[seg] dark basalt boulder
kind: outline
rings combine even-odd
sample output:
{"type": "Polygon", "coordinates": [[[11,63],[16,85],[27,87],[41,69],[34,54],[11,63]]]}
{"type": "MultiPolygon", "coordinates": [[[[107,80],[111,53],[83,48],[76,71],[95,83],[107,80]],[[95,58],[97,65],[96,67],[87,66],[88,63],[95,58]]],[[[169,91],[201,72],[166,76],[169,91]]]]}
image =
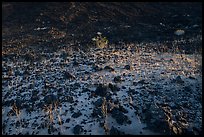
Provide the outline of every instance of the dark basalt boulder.
{"type": "Polygon", "coordinates": [[[92,113],[91,116],[94,117],[102,117],[103,115],[101,108],[94,108],[92,113]]]}
{"type": "Polygon", "coordinates": [[[109,85],[108,85],[112,92],[115,92],[120,90],[120,88],[113,84],[109,83],[109,85]]]}
{"type": "Polygon", "coordinates": [[[119,82],[123,81],[122,80],[121,76],[116,76],[113,81],[116,83],[119,82]]]}
{"type": "Polygon", "coordinates": [[[100,71],[103,69],[101,68],[97,65],[93,65],[93,70],[95,70],[95,72],[100,71]]]}
{"type": "Polygon", "coordinates": [[[98,84],[100,85],[96,88],[95,93],[97,95],[104,97],[108,94],[108,91],[106,86],[102,84],[98,84]]]}
{"type": "Polygon", "coordinates": [[[45,96],[43,100],[44,100],[44,102],[46,105],[53,104],[58,102],[58,97],[56,95],[52,94],[45,96]]]}
{"type": "Polygon", "coordinates": [[[111,71],[115,71],[114,70],[113,68],[109,66],[105,66],[104,69],[105,70],[107,70],[111,72],[111,71]]]}
{"type": "Polygon", "coordinates": [[[171,82],[179,84],[183,84],[184,82],[180,76],[178,76],[171,82]]]}
{"type": "Polygon", "coordinates": [[[83,114],[79,111],[77,112],[72,115],[73,118],[77,118],[81,116],[83,114]]]}
{"type": "Polygon", "coordinates": [[[73,128],[73,132],[75,135],[82,134],[80,133],[84,131],[82,127],[83,126],[77,125],[73,128]]]}
{"type": "Polygon", "coordinates": [[[144,80],[141,80],[136,83],[138,84],[147,84],[149,83],[144,80]]]}
{"type": "Polygon", "coordinates": [[[131,121],[129,120],[127,116],[117,109],[115,107],[111,112],[112,116],[116,121],[117,123],[121,125],[125,123],[130,124],[131,124],[131,121]]]}
{"type": "Polygon", "coordinates": [[[101,99],[100,97],[95,103],[94,101],[94,105],[97,107],[100,107],[102,105],[103,101],[102,97],[101,99]]]}
{"type": "Polygon", "coordinates": [[[129,65],[125,65],[124,69],[128,70],[132,70],[132,67],[129,65]]]}
{"type": "Polygon", "coordinates": [[[125,135],[125,133],[120,131],[116,128],[112,126],[110,131],[110,135],[125,135]]]}
{"type": "Polygon", "coordinates": [[[69,72],[65,72],[64,75],[65,78],[68,79],[72,79],[70,80],[76,79],[74,75],[70,74],[69,72]]]}

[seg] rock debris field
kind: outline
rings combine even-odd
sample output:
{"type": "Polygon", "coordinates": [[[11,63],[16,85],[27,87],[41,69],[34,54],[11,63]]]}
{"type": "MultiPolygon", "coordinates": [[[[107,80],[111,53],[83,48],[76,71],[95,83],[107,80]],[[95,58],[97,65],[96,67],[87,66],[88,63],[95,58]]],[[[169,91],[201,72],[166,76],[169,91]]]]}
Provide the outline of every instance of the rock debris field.
{"type": "Polygon", "coordinates": [[[202,36],[202,3],[187,3],[133,2],[129,3],[117,2],[90,2],[56,2],[52,3],[46,2],[41,3],[35,2],[2,2],[2,135],[9,135],[202,135],[202,36]],[[97,33],[103,41],[97,41],[97,33]],[[97,49],[97,42],[101,44],[97,49]]]}
{"type": "MultiPolygon", "coordinates": [[[[201,54],[185,54],[178,50],[167,50],[164,52],[157,52],[156,48],[148,48],[156,43],[139,44],[131,44],[119,47],[112,45],[104,49],[91,48],[86,52],[80,49],[76,50],[65,46],[55,52],[39,52],[40,59],[33,55],[28,50],[24,56],[9,56],[2,59],[2,134],[9,135],[15,134],[60,135],[66,134],[97,135],[103,135],[107,134],[114,135],[122,135],[131,134],[135,135],[164,134],[202,134],[202,66],[201,62],[202,58],[201,54]]],[[[6,52],[6,48],[3,48],[3,52],[6,52]]]]}

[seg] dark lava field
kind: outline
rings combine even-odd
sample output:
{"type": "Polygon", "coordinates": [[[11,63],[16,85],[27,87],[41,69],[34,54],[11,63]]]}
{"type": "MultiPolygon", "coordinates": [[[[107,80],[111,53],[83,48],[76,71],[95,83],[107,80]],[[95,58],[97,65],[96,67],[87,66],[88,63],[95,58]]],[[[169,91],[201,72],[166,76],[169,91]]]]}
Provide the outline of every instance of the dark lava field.
{"type": "Polygon", "coordinates": [[[179,2],[91,2],[2,2],[2,135],[9,135],[124,135],[203,135],[202,120],[202,3],[179,2]]]}

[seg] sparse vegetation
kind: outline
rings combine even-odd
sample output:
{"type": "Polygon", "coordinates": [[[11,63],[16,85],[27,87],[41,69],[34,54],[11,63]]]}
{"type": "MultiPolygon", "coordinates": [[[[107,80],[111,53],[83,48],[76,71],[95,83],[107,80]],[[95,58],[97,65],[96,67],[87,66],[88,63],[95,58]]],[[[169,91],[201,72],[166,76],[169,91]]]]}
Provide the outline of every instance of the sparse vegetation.
{"type": "Polygon", "coordinates": [[[181,4],[175,3],[171,5],[169,3],[161,4],[144,3],[140,6],[136,3],[92,3],[77,3],[60,3],[34,4],[25,9],[14,3],[2,4],[3,12],[7,6],[11,14],[3,17],[2,26],[2,134],[7,135],[59,135],[63,134],[99,135],[103,134],[110,135],[132,134],[136,135],[151,134],[178,135],[189,134],[198,135],[202,134],[202,42],[201,6],[197,4],[181,4]],[[101,31],[93,38],[93,34],[97,31],[101,31]]]}
{"type": "Polygon", "coordinates": [[[96,47],[102,49],[107,47],[108,46],[108,42],[107,38],[102,36],[102,33],[98,32],[96,37],[92,38],[92,39],[95,43],[96,47]]]}

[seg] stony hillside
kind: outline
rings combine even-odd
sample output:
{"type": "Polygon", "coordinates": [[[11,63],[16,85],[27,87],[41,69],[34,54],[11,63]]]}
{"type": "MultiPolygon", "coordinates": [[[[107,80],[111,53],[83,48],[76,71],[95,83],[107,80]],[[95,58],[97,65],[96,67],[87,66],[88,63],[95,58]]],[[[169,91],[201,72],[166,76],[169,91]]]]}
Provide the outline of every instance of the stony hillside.
{"type": "MultiPolygon", "coordinates": [[[[33,2],[29,3],[3,3],[2,8],[3,6],[3,41],[6,40],[15,39],[19,40],[19,36],[23,38],[29,36],[30,42],[35,43],[41,41],[37,36],[47,40],[44,44],[47,44],[50,39],[50,34],[48,33],[53,27],[56,30],[65,32],[66,34],[62,39],[53,41],[53,43],[67,43],[71,41],[75,43],[81,43],[83,46],[90,42],[92,37],[99,31],[107,37],[110,42],[115,43],[119,41],[129,42],[170,41],[183,38],[188,39],[193,37],[197,37],[201,35],[202,21],[202,7],[201,3],[162,3],[132,2],[79,2],[51,3],[46,2],[42,3],[37,3],[33,2]],[[181,29],[185,31],[185,35],[179,36],[173,34],[177,29],[181,29]],[[36,28],[45,28],[45,30],[35,31],[36,28]]],[[[195,43],[194,45],[200,45],[199,40],[199,44],[195,43]]]]}

